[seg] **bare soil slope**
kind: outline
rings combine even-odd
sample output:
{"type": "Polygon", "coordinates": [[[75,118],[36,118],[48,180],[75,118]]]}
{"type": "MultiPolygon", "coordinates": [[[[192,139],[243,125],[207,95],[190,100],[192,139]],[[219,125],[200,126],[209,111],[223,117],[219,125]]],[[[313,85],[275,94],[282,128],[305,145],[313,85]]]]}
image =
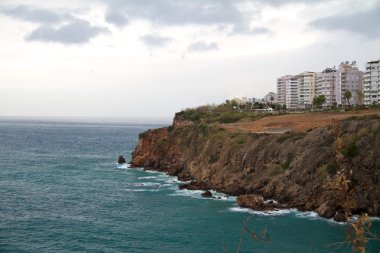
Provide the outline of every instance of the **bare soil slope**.
{"type": "Polygon", "coordinates": [[[322,127],[332,124],[333,119],[338,121],[346,119],[354,116],[375,115],[380,115],[380,110],[364,110],[362,111],[336,112],[321,112],[298,114],[293,114],[270,116],[261,119],[256,121],[242,121],[235,123],[230,124],[226,124],[220,125],[225,129],[236,132],[243,132],[264,133],[270,130],[276,130],[274,129],[285,130],[287,129],[293,132],[299,132],[306,131],[310,129],[322,127]]]}

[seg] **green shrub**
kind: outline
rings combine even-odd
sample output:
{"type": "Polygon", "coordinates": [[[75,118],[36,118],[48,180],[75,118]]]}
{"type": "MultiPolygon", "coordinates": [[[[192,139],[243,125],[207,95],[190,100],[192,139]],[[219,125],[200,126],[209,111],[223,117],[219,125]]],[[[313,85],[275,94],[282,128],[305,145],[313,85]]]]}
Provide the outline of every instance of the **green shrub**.
{"type": "Polygon", "coordinates": [[[358,153],[358,149],[356,145],[355,141],[352,141],[341,149],[341,153],[348,159],[351,159],[355,157],[358,153]]]}
{"type": "Polygon", "coordinates": [[[281,168],[285,170],[289,169],[291,161],[289,158],[287,161],[282,164],[281,163],[281,168]]]}
{"type": "Polygon", "coordinates": [[[159,139],[158,139],[157,143],[158,145],[162,145],[166,143],[167,143],[168,139],[165,135],[164,137],[162,137],[159,139]]]}
{"type": "Polygon", "coordinates": [[[216,154],[211,154],[208,158],[208,163],[212,164],[213,163],[217,162],[219,158],[216,154]]]}
{"type": "Polygon", "coordinates": [[[235,144],[241,145],[239,144],[243,144],[247,141],[241,136],[238,136],[240,137],[234,139],[235,144]]]}
{"type": "Polygon", "coordinates": [[[332,162],[328,164],[326,168],[326,171],[331,175],[335,175],[338,169],[338,166],[336,162],[332,162]]]}
{"type": "Polygon", "coordinates": [[[144,138],[149,132],[151,130],[147,130],[147,131],[140,133],[139,136],[140,139],[144,138]]]}
{"type": "Polygon", "coordinates": [[[225,113],[222,113],[218,119],[219,122],[222,123],[233,123],[239,121],[244,116],[240,113],[236,112],[229,112],[225,113]]]}
{"type": "Polygon", "coordinates": [[[290,133],[286,133],[282,135],[277,139],[278,144],[279,143],[282,143],[286,141],[292,137],[290,133]]]}

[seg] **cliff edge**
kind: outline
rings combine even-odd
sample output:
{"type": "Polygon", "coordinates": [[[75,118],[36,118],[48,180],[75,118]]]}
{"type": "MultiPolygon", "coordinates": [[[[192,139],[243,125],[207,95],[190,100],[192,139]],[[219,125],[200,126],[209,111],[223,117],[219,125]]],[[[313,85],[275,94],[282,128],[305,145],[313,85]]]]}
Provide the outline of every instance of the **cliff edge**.
{"type": "Polygon", "coordinates": [[[359,214],[365,212],[373,216],[380,216],[380,117],[375,114],[338,121],[333,125],[311,129],[304,132],[294,132],[278,134],[239,133],[227,130],[219,125],[205,124],[174,124],[170,127],[151,130],[140,134],[138,144],[132,155],[131,166],[166,172],[184,180],[193,180],[190,189],[212,189],[225,193],[238,196],[238,205],[260,210],[275,208],[295,208],[305,211],[317,211],[322,217],[341,220],[343,209],[348,210],[350,214],[359,214]],[[334,183],[342,176],[342,170],[347,172],[348,187],[343,194],[341,187],[334,183]]]}

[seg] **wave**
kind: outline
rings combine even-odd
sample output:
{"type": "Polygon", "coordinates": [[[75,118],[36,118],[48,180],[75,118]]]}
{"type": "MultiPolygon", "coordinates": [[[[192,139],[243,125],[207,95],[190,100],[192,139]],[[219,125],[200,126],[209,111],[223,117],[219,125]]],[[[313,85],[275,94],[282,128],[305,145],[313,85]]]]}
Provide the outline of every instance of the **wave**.
{"type": "Polygon", "coordinates": [[[126,189],[126,191],[131,192],[156,192],[160,190],[158,189],[144,189],[138,188],[140,189],[126,189]]]}
{"type": "Polygon", "coordinates": [[[128,186],[139,187],[160,187],[161,185],[160,183],[154,182],[140,182],[136,183],[127,183],[128,186]]]}
{"type": "Polygon", "coordinates": [[[120,169],[130,169],[130,165],[126,163],[127,164],[121,164],[115,163],[117,164],[117,168],[120,169]]]}
{"type": "Polygon", "coordinates": [[[227,209],[230,211],[235,212],[240,212],[249,213],[261,216],[281,216],[293,213],[298,211],[295,209],[283,209],[279,210],[263,211],[256,211],[249,208],[237,207],[232,207],[227,209]]]}
{"type": "Polygon", "coordinates": [[[143,177],[138,177],[139,180],[146,179],[155,179],[158,177],[156,176],[141,176],[143,177]]]}
{"type": "Polygon", "coordinates": [[[169,194],[171,196],[178,196],[195,198],[199,199],[210,200],[229,201],[236,201],[236,197],[230,196],[224,195],[226,194],[219,193],[215,191],[211,191],[211,192],[213,196],[212,198],[206,198],[202,196],[203,190],[190,190],[184,189],[182,190],[177,190],[173,193],[169,194]]]}

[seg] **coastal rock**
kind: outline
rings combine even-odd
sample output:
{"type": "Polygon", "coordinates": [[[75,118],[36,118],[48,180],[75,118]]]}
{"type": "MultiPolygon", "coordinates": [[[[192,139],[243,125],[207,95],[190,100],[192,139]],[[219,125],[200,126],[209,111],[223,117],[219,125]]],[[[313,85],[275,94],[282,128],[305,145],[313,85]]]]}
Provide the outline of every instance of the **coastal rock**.
{"type": "Polygon", "coordinates": [[[175,126],[151,130],[141,134],[136,148],[132,155],[131,167],[145,167],[177,176],[182,180],[194,180],[189,184],[180,185],[179,189],[200,190],[208,190],[213,189],[226,194],[236,196],[255,195],[264,197],[238,197],[240,204],[254,209],[279,208],[296,208],[307,211],[317,211],[320,216],[328,218],[334,217],[339,206],[351,206],[350,213],[357,214],[365,212],[372,216],[380,216],[380,124],[378,118],[367,117],[363,118],[357,118],[341,121],[339,125],[343,146],[355,139],[355,144],[358,148],[356,153],[345,152],[353,157],[347,157],[341,169],[349,169],[353,172],[349,174],[350,188],[350,203],[345,203],[337,187],[331,185],[339,177],[334,142],[334,128],[330,126],[318,128],[308,132],[296,132],[281,134],[262,134],[234,133],[215,125],[200,124],[175,126]],[[280,204],[262,204],[263,199],[276,199],[280,204]]]}
{"type": "Polygon", "coordinates": [[[344,213],[336,213],[334,216],[334,221],[339,222],[346,222],[347,220],[347,218],[344,213]]]}
{"type": "Polygon", "coordinates": [[[190,190],[203,190],[207,191],[209,189],[208,185],[203,182],[191,181],[191,182],[187,184],[183,184],[179,185],[179,189],[181,190],[185,189],[190,190]]]}
{"type": "Polygon", "coordinates": [[[125,156],[120,155],[118,158],[118,164],[125,164],[126,162],[125,158],[123,157],[125,156]]]}
{"type": "Polygon", "coordinates": [[[316,211],[320,216],[326,218],[330,218],[334,217],[334,216],[336,212],[335,204],[332,203],[332,201],[327,201],[321,205],[316,211]]]}
{"type": "Polygon", "coordinates": [[[202,197],[208,198],[212,198],[213,197],[211,192],[208,190],[201,194],[202,197]]]}
{"type": "Polygon", "coordinates": [[[237,201],[238,205],[242,207],[254,209],[253,210],[261,211],[266,209],[266,204],[265,204],[263,196],[259,195],[252,194],[250,195],[242,195],[238,196],[237,201]]]}

